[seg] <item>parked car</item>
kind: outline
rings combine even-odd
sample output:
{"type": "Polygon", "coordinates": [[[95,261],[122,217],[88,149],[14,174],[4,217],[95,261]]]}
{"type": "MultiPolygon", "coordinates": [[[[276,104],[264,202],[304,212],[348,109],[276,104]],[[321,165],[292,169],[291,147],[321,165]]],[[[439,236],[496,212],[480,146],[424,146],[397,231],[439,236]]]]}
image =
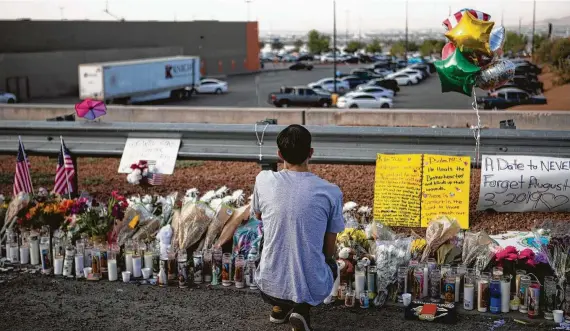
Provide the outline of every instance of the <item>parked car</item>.
{"type": "MultiPolygon", "coordinates": [[[[318,86],[330,92],[334,92],[334,79],[332,78],[325,78],[313,83],[308,84],[309,87],[318,86]]],[[[337,92],[342,93],[346,92],[346,91],[350,90],[350,87],[348,83],[337,78],[336,80],[337,92]]]]}
{"type": "Polygon", "coordinates": [[[198,93],[203,94],[213,93],[218,94],[227,93],[228,91],[228,83],[220,80],[207,78],[208,79],[201,79],[200,84],[196,89],[198,93]]]}
{"type": "Polygon", "coordinates": [[[539,81],[527,79],[525,76],[515,76],[512,80],[505,84],[499,87],[492,92],[510,88],[518,88],[527,92],[532,95],[537,95],[543,93],[543,83],[539,81]]]}
{"type": "Polygon", "coordinates": [[[516,72],[527,73],[532,73],[536,75],[540,74],[542,73],[542,69],[536,65],[530,62],[526,61],[522,62],[519,62],[515,63],[515,70],[516,72]]]}
{"type": "Polygon", "coordinates": [[[315,59],[315,57],[314,56],[309,54],[304,54],[306,55],[302,55],[298,57],[297,61],[301,62],[302,61],[314,61],[315,59]]]}
{"type": "Polygon", "coordinates": [[[368,80],[380,78],[384,78],[383,77],[382,75],[379,75],[366,69],[353,69],[352,71],[351,69],[351,74],[360,78],[368,80]]]}
{"type": "Polygon", "coordinates": [[[320,93],[311,88],[304,86],[297,87],[282,87],[279,92],[270,93],[267,102],[277,107],[301,106],[318,107],[330,107],[332,103],[331,95],[327,93],[320,93]]]}
{"type": "Polygon", "coordinates": [[[414,85],[418,83],[419,81],[417,75],[415,75],[404,73],[397,73],[387,76],[387,78],[389,78],[393,79],[397,81],[398,85],[402,86],[402,85],[406,86],[410,85],[414,85]]]}
{"type": "Polygon", "coordinates": [[[391,90],[394,91],[394,95],[396,95],[400,90],[400,89],[396,80],[392,79],[374,79],[365,84],[366,85],[377,86],[386,88],[391,90]]]}
{"type": "Polygon", "coordinates": [[[374,73],[375,73],[382,76],[387,76],[393,74],[394,72],[393,70],[384,68],[373,69],[374,73]]]}
{"type": "Polygon", "coordinates": [[[361,54],[360,56],[359,54],[359,59],[360,63],[371,63],[375,61],[375,59],[367,55],[361,54]]]}
{"type": "Polygon", "coordinates": [[[379,97],[376,97],[373,95],[361,92],[353,92],[348,95],[339,98],[337,102],[337,108],[366,108],[370,109],[381,108],[391,108],[393,104],[391,99],[379,97]]]}
{"type": "Polygon", "coordinates": [[[299,70],[307,70],[309,71],[313,69],[314,67],[312,64],[303,62],[297,62],[289,67],[290,70],[298,71],[299,70]]]}
{"type": "Polygon", "coordinates": [[[346,56],[343,62],[351,64],[358,64],[359,62],[359,58],[355,56],[346,56]]]}
{"type": "Polygon", "coordinates": [[[419,82],[427,78],[427,73],[422,72],[421,70],[405,69],[406,70],[402,70],[401,73],[408,74],[415,77],[418,81],[419,82]]]}
{"type": "Polygon", "coordinates": [[[495,109],[493,110],[506,109],[517,105],[538,104],[547,104],[547,99],[543,96],[532,96],[528,93],[521,89],[513,88],[509,88],[505,89],[499,90],[486,97],[481,97],[477,98],[477,102],[483,105],[483,109],[495,109]]]}
{"type": "Polygon", "coordinates": [[[6,92],[0,90],[0,103],[6,103],[10,104],[15,103],[17,102],[17,98],[14,94],[6,92]]]}
{"type": "Polygon", "coordinates": [[[376,97],[383,97],[393,99],[395,94],[395,92],[389,89],[383,87],[367,85],[360,85],[356,88],[358,92],[362,92],[374,95],[376,97]]]}
{"type": "Polygon", "coordinates": [[[355,88],[359,85],[364,84],[368,82],[368,80],[357,76],[350,75],[341,78],[341,81],[345,81],[348,82],[350,89],[354,89],[355,88]]]}

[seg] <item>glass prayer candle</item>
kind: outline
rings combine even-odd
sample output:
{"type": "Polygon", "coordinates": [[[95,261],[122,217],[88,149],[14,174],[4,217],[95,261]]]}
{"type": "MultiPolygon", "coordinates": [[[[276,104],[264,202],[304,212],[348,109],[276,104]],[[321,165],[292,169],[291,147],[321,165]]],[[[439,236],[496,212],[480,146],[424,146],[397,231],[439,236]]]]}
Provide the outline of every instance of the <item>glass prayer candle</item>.
{"type": "Polygon", "coordinates": [[[118,270],[117,265],[116,252],[108,249],[107,254],[107,266],[108,280],[111,281],[117,281],[118,277],[118,270]]]}
{"type": "Polygon", "coordinates": [[[481,274],[480,278],[479,276],[477,295],[477,301],[478,311],[481,312],[487,312],[489,301],[489,295],[490,297],[489,288],[489,279],[488,275],[481,274]]]}
{"type": "Polygon", "coordinates": [[[201,284],[203,281],[203,268],[204,270],[203,256],[202,252],[198,251],[193,252],[193,272],[194,270],[193,278],[193,282],[197,284],[201,284]]]}
{"type": "Polygon", "coordinates": [[[464,286],[463,305],[465,310],[472,310],[474,309],[475,291],[475,279],[473,275],[466,274],[464,280],[464,286]]]}
{"type": "Polygon", "coordinates": [[[219,285],[221,282],[223,259],[223,254],[221,248],[215,248],[213,249],[212,258],[212,285],[219,285]]]}
{"type": "Polygon", "coordinates": [[[245,257],[242,255],[238,255],[235,260],[235,268],[234,277],[235,287],[240,289],[245,287],[244,270],[245,272],[245,257]]]}
{"type": "Polygon", "coordinates": [[[358,261],[355,270],[355,299],[358,300],[360,299],[360,294],[365,290],[366,280],[366,271],[362,261],[358,261]]]}
{"type": "Polygon", "coordinates": [[[510,310],[510,297],[511,281],[511,277],[509,276],[503,276],[501,280],[501,312],[504,313],[508,313],[510,310]]]}
{"type": "MultiPolygon", "coordinates": [[[[501,281],[494,278],[490,281],[489,289],[490,287],[489,294],[490,292],[489,310],[492,314],[493,313],[497,314],[501,312],[501,281]]],[[[496,275],[492,276],[496,278],[496,275]]]]}
{"type": "Polygon", "coordinates": [[[492,268],[492,278],[496,280],[501,280],[501,279],[503,275],[503,268],[499,266],[492,268]]]}
{"type": "Polygon", "coordinates": [[[408,274],[408,267],[400,267],[398,270],[397,278],[398,290],[398,302],[403,302],[402,296],[403,294],[408,292],[407,286],[408,274]]]}
{"type": "MultiPolygon", "coordinates": [[[[441,283],[441,289],[444,289],[444,284],[447,273],[451,272],[451,265],[447,264],[445,264],[440,267],[441,272],[441,278],[442,276],[441,283]]],[[[443,300],[445,299],[444,295],[444,291],[442,291],[441,296],[440,298],[443,300]]]]}
{"type": "Polygon", "coordinates": [[[445,275],[444,280],[444,289],[443,287],[444,299],[445,303],[454,303],[455,301],[456,287],[456,275],[451,272],[449,272],[445,275]]]}
{"type": "Polygon", "coordinates": [[[531,283],[531,279],[530,276],[523,275],[520,278],[518,295],[520,303],[519,304],[519,311],[522,313],[527,313],[528,311],[528,298],[527,291],[531,283]]]}
{"type": "Polygon", "coordinates": [[[441,273],[439,270],[435,269],[431,271],[429,279],[430,279],[430,298],[432,302],[438,302],[440,301],[441,293],[441,273]]]}
{"type": "Polygon", "coordinates": [[[230,279],[231,271],[231,258],[232,258],[230,253],[224,253],[222,256],[222,269],[221,273],[222,283],[223,286],[231,286],[231,277],[230,279]]]}
{"type": "Polygon", "coordinates": [[[211,283],[212,279],[212,250],[208,249],[205,249],[203,253],[203,268],[202,272],[203,276],[203,279],[205,283],[211,283]]]}
{"type": "Polygon", "coordinates": [[[544,289],[545,293],[544,297],[545,299],[544,310],[545,308],[544,315],[545,319],[552,320],[553,318],[553,310],[558,309],[559,303],[557,292],[557,285],[554,277],[550,276],[546,276],[544,280],[544,289]]]}
{"type": "Polygon", "coordinates": [[[178,285],[180,288],[184,288],[188,287],[188,258],[187,254],[185,250],[179,250],[177,256],[178,279],[178,285]]]}
{"type": "Polygon", "coordinates": [[[532,281],[527,290],[527,311],[528,317],[532,319],[537,318],[540,314],[540,294],[541,286],[538,281],[532,281]]]}
{"type": "Polygon", "coordinates": [[[369,299],[374,299],[376,295],[376,280],[377,268],[374,266],[369,266],[368,268],[367,283],[367,290],[369,294],[369,299]]]}

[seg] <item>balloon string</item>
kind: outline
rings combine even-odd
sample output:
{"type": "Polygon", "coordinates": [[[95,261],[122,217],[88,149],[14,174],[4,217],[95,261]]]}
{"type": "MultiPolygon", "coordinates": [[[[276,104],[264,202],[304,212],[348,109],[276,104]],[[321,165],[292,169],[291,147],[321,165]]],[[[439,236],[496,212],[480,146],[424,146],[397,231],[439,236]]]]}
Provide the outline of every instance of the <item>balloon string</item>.
{"type": "Polygon", "coordinates": [[[475,89],[475,87],[473,87],[472,91],[473,99],[472,106],[473,110],[475,110],[477,118],[477,126],[472,126],[474,136],[475,140],[475,165],[479,164],[480,154],[480,138],[481,122],[481,118],[479,112],[479,106],[477,102],[477,97],[475,89]]]}

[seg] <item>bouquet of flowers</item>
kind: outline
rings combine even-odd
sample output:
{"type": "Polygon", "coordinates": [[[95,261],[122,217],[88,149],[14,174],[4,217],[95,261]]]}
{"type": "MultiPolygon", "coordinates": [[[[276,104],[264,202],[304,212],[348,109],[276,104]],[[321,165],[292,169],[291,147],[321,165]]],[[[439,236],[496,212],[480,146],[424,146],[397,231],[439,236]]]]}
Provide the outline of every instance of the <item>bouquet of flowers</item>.
{"type": "Polygon", "coordinates": [[[23,227],[35,229],[39,229],[43,226],[48,226],[52,231],[57,229],[63,224],[65,219],[74,203],[73,200],[63,199],[57,196],[47,194],[49,195],[39,195],[28,205],[29,209],[25,212],[23,216],[18,219],[18,224],[23,227]]]}
{"type": "Polygon", "coordinates": [[[384,305],[387,300],[389,292],[388,289],[391,285],[395,283],[397,279],[397,271],[400,266],[407,266],[411,258],[410,248],[413,238],[408,237],[406,238],[398,238],[394,240],[381,241],[377,241],[376,246],[376,252],[377,278],[376,282],[377,286],[378,295],[374,300],[374,304],[379,307],[384,305]]]}
{"type": "Polygon", "coordinates": [[[86,211],[78,215],[77,216],[77,224],[80,228],[79,232],[94,237],[99,237],[106,236],[108,241],[113,243],[116,239],[111,232],[111,230],[115,224],[116,220],[121,220],[124,216],[125,210],[128,205],[126,198],[115,191],[113,191],[106,204],[102,204],[92,199],[87,205],[86,211]]]}
{"type": "Polygon", "coordinates": [[[560,289],[563,289],[570,270],[570,233],[567,228],[568,224],[561,225],[557,224],[548,224],[546,228],[544,224],[542,229],[533,229],[536,243],[540,243],[538,258],[538,260],[545,259],[551,268],[558,281],[558,285],[560,289]],[[549,232],[551,236],[550,240],[548,244],[543,244],[541,238],[544,232],[549,232]]]}
{"type": "Polygon", "coordinates": [[[159,184],[158,177],[162,175],[155,173],[154,169],[154,165],[148,163],[150,162],[141,159],[138,163],[135,163],[130,166],[131,172],[127,176],[127,181],[131,184],[136,185],[140,185],[146,187],[159,184]]]}

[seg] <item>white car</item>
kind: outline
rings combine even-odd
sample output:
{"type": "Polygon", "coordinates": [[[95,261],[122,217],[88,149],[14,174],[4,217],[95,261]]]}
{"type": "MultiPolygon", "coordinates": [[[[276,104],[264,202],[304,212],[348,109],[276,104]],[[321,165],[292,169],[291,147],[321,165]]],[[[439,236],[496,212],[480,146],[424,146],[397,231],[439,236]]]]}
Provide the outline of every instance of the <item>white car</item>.
{"type": "Polygon", "coordinates": [[[0,91],[0,103],[9,103],[9,104],[18,102],[17,101],[17,99],[15,95],[14,94],[2,91],[0,91]]]}
{"type": "Polygon", "coordinates": [[[220,94],[229,92],[228,91],[228,86],[227,82],[222,81],[215,79],[205,79],[201,80],[200,84],[197,88],[197,92],[202,94],[211,93],[220,94]]]}
{"type": "MultiPolygon", "coordinates": [[[[334,79],[332,78],[325,78],[313,83],[308,84],[308,86],[312,88],[317,87],[319,87],[329,92],[333,93],[334,91],[334,79]]],[[[336,79],[337,91],[337,92],[342,93],[346,91],[350,90],[350,86],[347,81],[343,81],[339,79],[336,79]]]]}
{"type": "Polygon", "coordinates": [[[424,78],[423,74],[420,71],[411,69],[407,69],[400,72],[406,74],[413,76],[419,81],[423,80],[424,78]]]}
{"type": "MultiPolygon", "coordinates": [[[[362,92],[374,95],[376,97],[382,97],[392,99],[394,98],[394,91],[382,87],[376,86],[364,85],[360,85],[356,88],[358,92],[362,92]]],[[[350,92],[353,93],[355,92],[350,92]]]]}
{"type": "Polygon", "coordinates": [[[374,72],[377,74],[378,74],[386,76],[394,73],[394,71],[389,69],[379,68],[375,69],[374,68],[374,72]]]}
{"type": "Polygon", "coordinates": [[[371,109],[382,108],[392,108],[393,102],[390,98],[376,97],[371,94],[360,92],[353,92],[345,96],[341,97],[337,100],[337,107],[340,108],[352,108],[350,109],[359,108],[371,109]]]}
{"type": "Polygon", "coordinates": [[[387,76],[387,78],[396,80],[399,86],[406,85],[404,86],[410,85],[414,85],[418,83],[419,81],[416,77],[408,74],[402,73],[397,73],[399,74],[395,74],[387,76]]]}

